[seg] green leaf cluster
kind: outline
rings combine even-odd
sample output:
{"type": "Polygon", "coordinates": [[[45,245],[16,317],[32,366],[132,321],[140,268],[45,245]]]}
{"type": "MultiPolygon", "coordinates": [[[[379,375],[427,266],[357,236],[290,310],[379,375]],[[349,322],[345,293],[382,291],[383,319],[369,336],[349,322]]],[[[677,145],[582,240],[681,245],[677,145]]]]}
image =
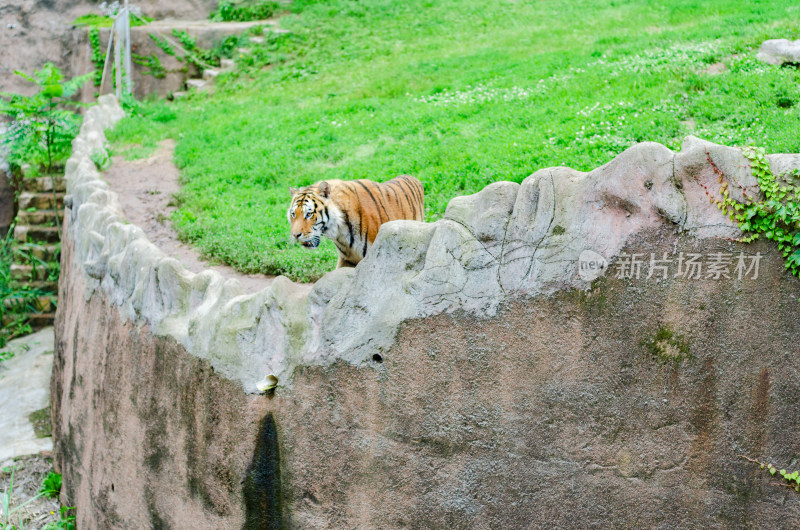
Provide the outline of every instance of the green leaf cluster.
{"type": "Polygon", "coordinates": [[[95,71],[93,73],[93,85],[99,87],[102,81],[102,76],[106,55],[102,50],[100,45],[99,30],[95,28],[90,29],[88,34],[91,51],[91,56],[90,58],[95,67],[95,71]]]}
{"type": "Polygon", "coordinates": [[[220,66],[220,56],[212,50],[207,49],[197,46],[196,39],[190,35],[186,31],[173,29],[172,34],[180,43],[187,52],[182,59],[202,70],[210,66],[220,66]]]}
{"type": "Polygon", "coordinates": [[[65,81],[60,70],[51,63],[46,63],[42,69],[36,71],[31,75],[18,71],[14,73],[39,87],[39,91],[30,96],[12,93],[0,93],[0,114],[8,116],[14,120],[0,139],[9,148],[8,160],[12,169],[19,169],[28,163],[35,172],[43,166],[49,173],[57,165],[66,161],[71,151],[71,142],[77,134],[80,123],[80,118],[74,109],[77,105],[69,100],[92,75],[92,73],[65,81]]]}
{"type": "Polygon", "coordinates": [[[279,5],[275,2],[270,1],[250,3],[242,2],[235,2],[228,0],[222,0],[215,11],[210,14],[210,19],[214,21],[251,21],[264,20],[270,18],[278,11],[279,5]]]}
{"type": "Polygon", "coordinates": [[[775,466],[770,463],[762,463],[760,467],[769,471],[770,475],[775,476],[777,472],[786,482],[785,485],[792,488],[797,492],[800,492],[800,471],[789,472],[785,469],[778,470],[775,466]]]}
{"type": "Polygon", "coordinates": [[[772,172],[764,149],[759,147],[745,147],[742,153],[751,161],[751,172],[756,177],[762,198],[744,192],[745,202],[739,202],[731,198],[727,180],[721,186],[722,201],[717,201],[718,207],[738,223],[742,231],[746,234],[742,241],[750,242],[763,237],[776,243],[786,261],[786,267],[794,276],[800,276],[800,169],[776,177],[772,172]]]}
{"type": "Polygon", "coordinates": [[[62,485],[62,475],[51,471],[45,478],[39,492],[42,495],[49,498],[57,498],[60,493],[62,485]]]}

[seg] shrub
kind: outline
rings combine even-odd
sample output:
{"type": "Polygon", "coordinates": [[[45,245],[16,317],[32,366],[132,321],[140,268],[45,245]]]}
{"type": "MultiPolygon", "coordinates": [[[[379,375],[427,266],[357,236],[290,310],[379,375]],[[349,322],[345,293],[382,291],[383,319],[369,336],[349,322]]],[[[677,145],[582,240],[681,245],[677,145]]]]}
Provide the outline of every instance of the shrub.
{"type": "Polygon", "coordinates": [[[11,116],[14,120],[1,139],[8,147],[8,160],[12,170],[21,168],[28,163],[35,171],[43,167],[50,173],[56,165],[66,161],[71,151],[71,143],[79,130],[80,118],[73,109],[77,104],[69,100],[91,76],[92,73],[65,81],[60,70],[51,63],[46,63],[42,69],[35,71],[32,76],[15,70],[15,74],[39,86],[39,91],[32,96],[10,93],[0,93],[0,114],[11,116]]]}
{"type": "Polygon", "coordinates": [[[260,2],[251,4],[241,3],[235,3],[229,0],[222,0],[218,5],[217,10],[211,13],[210,18],[215,21],[251,21],[268,19],[274,15],[279,5],[275,2],[260,2]]]}

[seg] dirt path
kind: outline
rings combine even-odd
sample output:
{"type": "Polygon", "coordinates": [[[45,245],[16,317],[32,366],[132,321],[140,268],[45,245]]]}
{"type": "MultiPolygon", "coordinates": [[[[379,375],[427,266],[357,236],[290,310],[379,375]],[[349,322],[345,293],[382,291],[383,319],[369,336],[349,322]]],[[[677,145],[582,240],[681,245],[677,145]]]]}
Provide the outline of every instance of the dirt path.
{"type": "Polygon", "coordinates": [[[227,277],[237,278],[248,293],[256,292],[268,286],[274,277],[259,274],[247,275],[225,265],[215,265],[201,258],[197,251],[179,240],[168,219],[176,208],[169,205],[172,195],[179,190],[179,171],[173,163],[174,140],[163,141],[152,156],[146,159],[130,161],[118,156],[113,158],[111,167],[103,173],[102,177],[108,182],[111,190],[117,193],[125,216],[129,222],[142,228],[149,240],[161,249],[166,255],[176,258],[190,271],[198,273],[206,269],[212,269],[227,277]]]}

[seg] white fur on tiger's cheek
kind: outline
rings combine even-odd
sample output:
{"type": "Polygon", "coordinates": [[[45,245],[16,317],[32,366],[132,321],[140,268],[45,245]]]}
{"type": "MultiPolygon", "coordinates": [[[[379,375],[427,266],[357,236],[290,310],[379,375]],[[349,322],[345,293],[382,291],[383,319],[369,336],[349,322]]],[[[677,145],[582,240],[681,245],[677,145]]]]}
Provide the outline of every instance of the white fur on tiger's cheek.
{"type": "Polygon", "coordinates": [[[340,230],[340,226],[342,222],[343,216],[340,210],[332,202],[328,202],[327,206],[328,212],[328,221],[325,228],[324,233],[328,238],[333,239],[337,238],[340,230]]]}

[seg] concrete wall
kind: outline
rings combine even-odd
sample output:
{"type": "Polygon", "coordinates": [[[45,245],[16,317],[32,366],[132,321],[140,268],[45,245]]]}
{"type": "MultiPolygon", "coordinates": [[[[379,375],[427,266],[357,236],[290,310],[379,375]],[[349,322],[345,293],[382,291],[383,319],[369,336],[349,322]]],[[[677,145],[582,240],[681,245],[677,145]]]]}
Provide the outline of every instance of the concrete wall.
{"type": "MultiPolygon", "coordinates": [[[[541,170],[521,184],[497,183],[475,195],[452,200],[444,219],[435,223],[395,222],[384,226],[369,256],[357,268],[329,273],[309,290],[280,278],[262,292],[252,293],[210,271],[193,275],[148,243],[139,229],[124,223],[114,195],[107,190],[88,157],[105,143],[102,131],[122,115],[111,98],[89,111],[67,170],[71,199],[66,217],[52,395],[57,462],[65,478],[65,501],[78,506],[80,527],[251,528],[606,526],[681,527],[782,526],[800,516],[800,496],[775,486],[740,454],[797,466],[800,384],[798,355],[800,283],[784,271],[781,258],[770,245],[744,245],[728,240],[738,231],[709,203],[702,188],[719,186],[709,159],[734,183],[752,187],[755,183],[740,151],[688,138],[679,154],[655,144],[638,145],[588,175],[564,168],[541,170]],[[682,273],[693,254],[707,267],[697,279],[682,273]],[[638,278],[623,266],[633,253],[644,262],[638,278]],[[735,270],[740,259],[749,266],[757,256],[759,271],[735,270]],[[718,279],[709,267],[731,260],[718,279]],[[649,275],[651,255],[662,268],[649,275]],[[588,264],[608,265],[597,273],[588,264]]],[[[800,165],[797,155],[774,155],[770,160],[776,172],[800,165]]]]}

